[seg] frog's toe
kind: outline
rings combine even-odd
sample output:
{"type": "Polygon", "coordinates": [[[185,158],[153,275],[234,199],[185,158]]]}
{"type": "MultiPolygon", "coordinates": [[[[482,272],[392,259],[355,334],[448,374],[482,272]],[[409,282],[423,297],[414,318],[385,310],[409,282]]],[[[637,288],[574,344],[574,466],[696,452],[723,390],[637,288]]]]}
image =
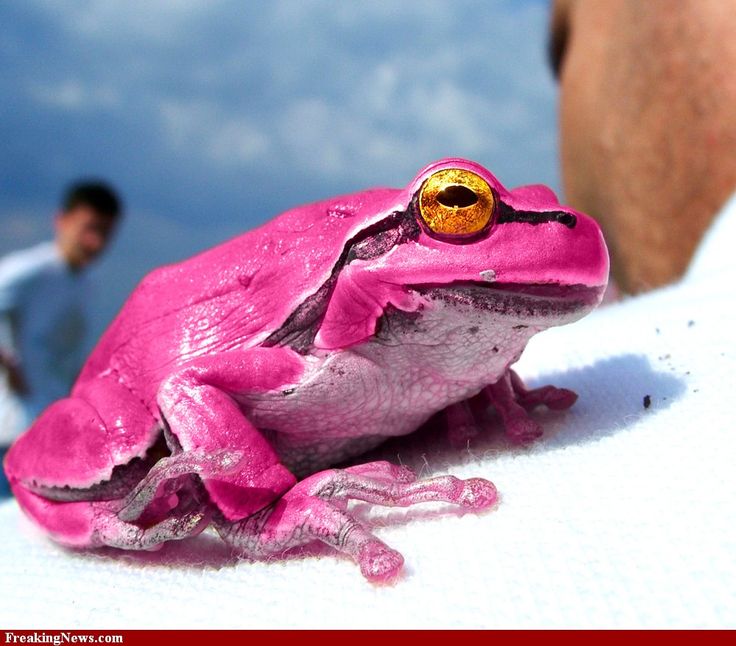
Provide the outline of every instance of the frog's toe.
{"type": "Polygon", "coordinates": [[[527,444],[534,441],[543,435],[543,429],[540,424],[527,417],[519,417],[512,420],[505,420],[506,432],[511,441],[517,444],[527,444]]]}
{"type": "Polygon", "coordinates": [[[200,477],[215,478],[220,475],[226,475],[237,469],[243,455],[242,451],[221,450],[208,453],[202,450],[195,450],[160,459],[146,475],[126,497],[122,502],[117,514],[119,519],[126,522],[137,521],[145,512],[158,503],[159,509],[169,506],[167,501],[183,487],[188,485],[189,476],[196,475],[200,477]]]}
{"type": "Polygon", "coordinates": [[[414,482],[417,478],[413,470],[404,465],[395,465],[386,461],[377,461],[348,467],[343,470],[351,474],[382,479],[404,483],[414,482]]]}
{"type": "Polygon", "coordinates": [[[544,398],[544,404],[549,408],[553,410],[565,410],[571,407],[577,401],[578,395],[572,390],[550,386],[548,392],[548,393],[544,398]]]}
{"type": "Polygon", "coordinates": [[[334,504],[354,500],[390,507],[405,507],[424,502],[445,502],[475,509],[482,509],[494,503],[496,496],[495,486],[487,480],[477,478],[462,480],[453,476],[440,476],[419,480],[413,479],[408,482],[392,481],[382,478],[369,477],[344,470],[335,469],[314,475],[298,484],[285,498],[308,495],[329,501],[334,504]]]}
{"type": "Polygon", "coordinates": [[[510,382],[517,402],[527,410],[543,405],[552,410],[565,410],[571,407],[577,400],[578,396],[574,391],[549,385],[532,389],[528,389],[515,371],[509,370],[509,376],[510,382]]]}
{"type": "Polygon", "coordinates": [[[481,510],[492,506],[497,500],[498,496],[496,488],[490,481],[480,478],[471,478],[464,481],[462,493],[460,495],[457,502],[464,507],[474,510],[481,510]]]}
{"type": "Polygon", "coordinates": [[[215,525],[222,538],[243,555],[252,558],[265,558],[305,544],[320,541],[349,556],[359,565],[365,577],[374,582],[387,582],[397,576],[403,564],[403,557],[383,543],[347,512],[330,501],[310,495],[297,494],[289,498],[284,497],[275,504],[248,518],[232,523],[222,519],[216,519],[215,525]]]}
{"type": "Polygon", "coordinates": [[[321,472],[298,483],[275,504],[244,520],[233,523],[216,520],[216,527],[223,539],[245,555],[255,558],[261,558],[318,540],[352,557],[359,565],[364,576],[374,582],[388,582],[396,578],[403,564],[403,557],[378,539],[349,513],[347,506],[349,499],[381,505],[406,507],[423,502],[447,502],[473,510],[482,510],[496,501],[496,488],[488,481],[478,478],[462,480],[452,476],[441,476],[417,481],[409,470],[383,462],[321,472]],[[379,474],[371,477],[367,473],[379,474]]]}
{"type": "Polygon", "coordinates": [[[24,510],[57,542],[72,547],[93,548],[107,546],[130,550],[156,550],[169,540],[178,540],[196,535],[205,529],[210,519],[210,511],[195,497],[183,498],[175,509],[169,510],[163,518],[147,526],[143,526],[121,520],[116,513],[117,501],[100,501],[60,502],[48,500],[16,484],[14,491],[24,510]]]}
{"type": "Polygon", "coordinates": [[[389,583],[396,579],[399,575],[403,566],[404,560],[403,556],[397,551],[392,549],[379,541],[372,541],[367,543],[361,549],[359,553],[358,560],[361,572],[365,578],[374,583],[389,583]]]}
{"type": "Polygon", "coordinates": [[[553,386],[546,386],[539,388],[530,390],[522,394],[517,394],[517,402],[528,410],[540,405],[543,405],[552,410],[565,410],[571,407],[576,401],[578,397],[576,393],[568,389],[561,388],[557,388],[553,386]]]}

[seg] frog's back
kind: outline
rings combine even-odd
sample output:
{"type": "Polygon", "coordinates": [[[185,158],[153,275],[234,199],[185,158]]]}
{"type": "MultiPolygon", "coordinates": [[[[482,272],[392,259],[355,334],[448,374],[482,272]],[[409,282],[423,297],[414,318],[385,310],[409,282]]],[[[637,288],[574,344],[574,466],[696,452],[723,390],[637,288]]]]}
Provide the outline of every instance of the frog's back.
{"type": "Polygon", "coordinates": [[[176,365],[197,356],[257,345],[283,324],[290,314],[328,279],[349,239],[370,223],[367,218],[377,219],[383,213],[400,207],[401,191],[394,189],[374,189],[291,209],[258,228],[184,261],[157,269],[146,276],[133,292],[88,359],[77,385],[111,369],[128,381],[141,377],[154,382],[176,365]]]}

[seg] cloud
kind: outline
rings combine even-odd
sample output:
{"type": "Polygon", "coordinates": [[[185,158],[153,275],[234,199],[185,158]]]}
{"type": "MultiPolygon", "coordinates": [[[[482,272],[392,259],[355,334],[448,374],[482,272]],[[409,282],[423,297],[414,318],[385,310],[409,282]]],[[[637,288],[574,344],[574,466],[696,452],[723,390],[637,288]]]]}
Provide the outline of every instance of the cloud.
{"type": "Polygon", "coordinates": [[[180,37],[183,31],[188,30],[193,22],[222,3],[204,0],[127,0],[123,4],[117,0],[87,0],[81,1],[69,0],[56,3],[49,3],[42,0],[31,1],[38,11],[42,11],[64,26],[67,33],[74,36],[107,43],[111,41],[130,42],[130,38],[150,44],[171,43],[180,37]]]}
{"type": "Polygon", "coordinates": [[[168,142],[176,151],[195,152],[219,163],[228,165],[254,161],[268,156],[270,146],[268,137],[245,117],[232,115],[225,109],[210,102],[199,100],[184,102],[168,99],[161,101],[159,107],[159,116],[167,134],[168,142]]]}
{"type": "Polygon", "coordinates": [[[100,87],[87,85],[76,79],[70,79],[54,84],[43,84],[39,83],[30,85],[28,89],[29,95],[41,104],[66,110],[86,110],[109,109],[119,104],[119,98],[115,90],[109,87],[100,87]]]}
{"type": "Polygon", "coordinates": [[[149,249],[114,279],[129,288],[142,272],[165,258],[181,257],[214,240],[199,231],[237,232],[298,203],[376,185],[405,185],[424,164],[443,156],[466,156],[483,163],[507,185],[542,181],[556,188],[555,88],[544,57],[548,5],[544,0],[379,0],[361,3],[322,0],[224,1],[99,0],[29,3],[0,3],[0,47],[5,73],[0,79],[0,224],[7,240],[25,243],[29,236],[12,233],[10,215],[40,209],[52,213],[60,188],[75,175],[102,175],[123,189],[129,209],[125,235],[157,237],[158,252],[149,249]],[[157,222],[159,237],[148,225],[157,222]]]}

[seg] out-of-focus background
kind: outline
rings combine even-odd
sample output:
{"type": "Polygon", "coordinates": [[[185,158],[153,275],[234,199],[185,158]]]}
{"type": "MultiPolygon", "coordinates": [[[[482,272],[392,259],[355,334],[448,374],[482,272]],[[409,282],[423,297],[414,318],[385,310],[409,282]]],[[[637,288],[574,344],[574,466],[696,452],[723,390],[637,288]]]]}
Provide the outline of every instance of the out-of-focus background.
{"type": "Polygon", "coordinates": [[[126,215],[112,248],[92,270],[96,289],[91,341],[102,332],[136,282],[152,267],[181,259],[250,228],[297,204],[377,185],[403,186],[426,162],[455,154],[483,162],[506,186],[540,182],[559,188],[556,147],[555,85],[546,60],[548,0],[417,0],[358,2],[283,0],[260,2],[185,0],[176,2],[155,0],[47,2],[27,0],[0,4],[0,96],[0,255],[52,236],[51,221],[65,183],[79,176],[103,177],[118,188],[126,204],[126,215]]]}
{"type": "MultiPolygon", "coordinates": [[[[382,457],[414,467],[418,473],[492,478],[502,495],[500,507],[485,515],[434,515],[432,511],[361,510],[359,518],[406,556],[405,573],[395,587],[369,587],[350,561],[330,557],[238,563],[207,535],[140,554],[70,552],[56,546],[26,521],[15,501],[0,502],[0,624],[36,627],[380,627],[733,628],[736,615],[733,447],[732,397],[736,215],[736,40],[736,0],[477,0],[67,1],[3,0],[0,11],[0,255],[53,236],[52,220],[66,182],[89,175],[110,181],[128,206],[113,246],[93,268],[92,344],[142,275],[155,266],[178,260],[253,227],[291,206],[376,185],[405,186],[423,165],[441,156],[460,155],[480,161],[508,186],[540,182],[565,191],[564,202],[597,218],[605,232],[622,295],[668,286],[603,308],[579,323],[546,332],[530,342],[517,368],[529,385],[573,388],[581,397],[571,411],[535,411],[546,435],[530,447],[511,447],[494,424],[461,450],[424,433],[385,444],[382,457]],[[559,69],[562,182],[557,175],[556,89],[544,51],[550,34],[559,69]]],[[[62,243],[0,265],[0,309],[6,323],[19,311],[26,315],[17,348],[0,346],[0,386],[8,386],[5,410],[0,402],[0,456],[41,406],[22,386],[25,375],[53,376],[74,340],[56,314],[79,330],[83,290],[61,263],[77,248],[62,243]]],[[[102,224],[83,208],[56,220],[59,242],[88,242],[83,225],[102,224]]],[[[99,249],[106,236],[90,227],[99,249]]],[[[0,478],[0,498],[10,493],[0,478]]]]}

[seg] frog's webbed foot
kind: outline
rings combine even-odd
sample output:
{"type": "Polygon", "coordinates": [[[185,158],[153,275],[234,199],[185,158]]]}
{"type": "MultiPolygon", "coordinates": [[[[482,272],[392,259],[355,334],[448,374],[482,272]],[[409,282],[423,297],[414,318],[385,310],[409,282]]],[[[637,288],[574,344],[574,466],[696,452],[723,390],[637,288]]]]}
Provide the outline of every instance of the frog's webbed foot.
{"type": "Polygon", "coordinates": [[[577,395],[572,391],[549,385],[534,389],[527,389],[522,380],[513,370],[509,370],[501,379],[485,388],[477,395],[469,400],[450,406],[445,410],[449,439],[454,446],[463,446],[483,429],[485,422],[485,410],[492,404],[500,416],[508,436],[513,442],[528,443],[540,437],[543,432],[542,426],[529,417],[529,412],[537,406],[543,405],[552,410],[564,410],[572,406],[577,399],[577,395]]]}
{"type": "Polygon", "coordinates": [[[211,507],[197,493],[182,486],[177,493],[177,505],[165,510],[166,514],[149,524],[143,525],[121,519],[110,504],[100,503],[94,504],[94,524],[93,545],[104,545],[129,550],[157,550],[167,541],[178,540],[195,536],[204,530],[209,523],[212,515],[211,507]]]}
{"type": "MultiPolygon", "coordinates": [[[[18,484],[14,490],[19,500],[28,513],[58,541],[69,546],[94,548],[106,546],[129,550],[156,550],[168,541],[184,539],[198,534],[208,526],[215,510],[201,482],[203,477],[221,477],[238,468],[243,452],[222,450],[209,454],[202,451],[183,452],[160,459],[127,495],[120,499],[72,499],[68,502],[50,500],[18,484]]],[[[89,496],[89,491],[68,489],[66,493],[70,496],[80,492],[89,496]]]]}
{"type": "Polygon", "coordinates": [[[212,454],[199,451],[183,452],[159,460],[131,492],[123,500],[93,503],[94,515],[94,543],[132,550],[146,550],[157,549],[166,541],[183,539],[200,533],[210,522],[214,508],[210,503],[199,478],[216,477],[230,473],[237,468],[242,457],[242,452],[221,450],[212,454]]]}
{"type": "Polygon", "coordinates": [[[198,480],[192,476],[215,478],[233,472],[239,465],[242,458],[242,451],[219,450],[209,454],[202,450],[195,450],[178,454],[160,459],[137,485],[121,502],[116,514],[119,519],[125,522],[138,521],[145,513],[150,517],[158,509],[166,513],[167,509],[181,497],[181,492],[192,488],[198,480]]]}
{"type": "Polygon", "coordinates": [[[552,386],[546,386],[535,389],[527,389],[522,380],[513,370],[509,370],[499,381],[485,388],[484,392],[496,409],[501,417],[508,436],[513,441],[521,443],[531,442],[541,436],[543,432],[542,426],[529,417],[528,411],[539,405],[544,405],[551,409],[560,410],[568,408],[573,405],[577,398],[575,393],[566,389],[559,389],[552,386]]]}
{"type": "Polygon", "coordinates": [[[408,506],[425,501],[441,501],[456,504],[471,510],[480,510],[491,506],[496,501],[496,491],[491,482],[476,478],[463,481],[451,476],[443,476],[418,481],[410,470],[383,462],[374,462],[358,466],[320,472],[298,483],[277,502],[247,519],[232,523],[221,520],[214,522],[222,538],[247,557],[261,558],[316,541],[321,541],[350,556],[358,563],[364,576],[373,582],[389,582],[398,575],[403,563],[403,557],[376,537],[347,511],[348,500],[357,500],[385,506],[408,506]]]}

